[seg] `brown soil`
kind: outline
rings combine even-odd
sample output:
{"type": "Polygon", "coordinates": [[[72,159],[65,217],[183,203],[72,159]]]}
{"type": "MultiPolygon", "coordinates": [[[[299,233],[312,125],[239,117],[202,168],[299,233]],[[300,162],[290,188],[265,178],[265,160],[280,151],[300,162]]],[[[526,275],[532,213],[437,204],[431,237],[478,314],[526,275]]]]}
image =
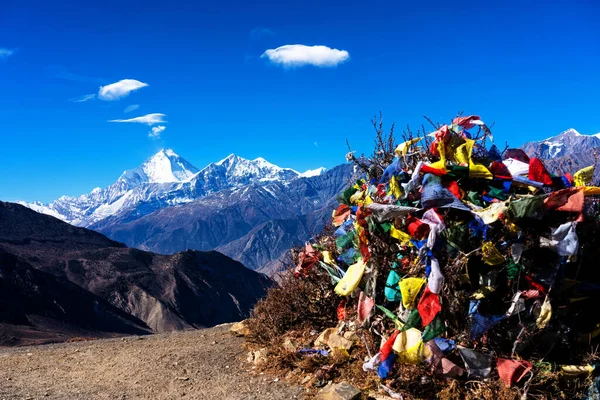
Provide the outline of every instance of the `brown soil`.
{"type": "Polygon", "coordinates": [[[0,348],[0,399],[189,399],[292,399],[301,397],[302,389],[285,383],[272,376],[262,375],[254,370],[246,360],[247,351],[243,347],[243,339],[232,336],[229,332],[230,325],[222,325],[211,329],[132,337],[15,348],[0,348]]]}

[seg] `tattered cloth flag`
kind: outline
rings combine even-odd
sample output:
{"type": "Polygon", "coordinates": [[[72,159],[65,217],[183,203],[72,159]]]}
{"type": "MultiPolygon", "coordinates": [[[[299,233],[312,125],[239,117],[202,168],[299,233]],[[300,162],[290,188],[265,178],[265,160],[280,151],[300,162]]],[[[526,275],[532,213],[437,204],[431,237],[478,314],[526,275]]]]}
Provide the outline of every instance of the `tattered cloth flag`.
{"type": "Polygon", "coordinates": [[[552,309],[551,304],[549,299],[549,295],[546,295],[545,299],[541,307],[541,309],[538,318],[536,319],[536,323],[539,329],[544,329],[550,320],[552,316],[552,309]]]}
{"type": "Polygon", "coordinates": [[[351,208],[347,205],[342,204],[334,211],[333,216],[333,220],[332,222],[335,227],[340,226],[346,219],[351,213],[351,208]]]}
{"type": "Polygon", "coordinates": [[[534,181],[543,183],[543,184],[551,186],[553,184],[552,179],[550,174],[540,159],[536,158],[531,158],[529,164],[528,179],[534,181]]]}
{"type": "Polygon", "coordinates": [[[494,326],[500,321],[506,317],[504,315],[492,316],[484,316],[476,312],[473,316],[473,322],[471,330],[470,336],[472,340],[477,340],[486,332],[494,326]]]}
{"type": "Polygon", "coordinates": [[[372,203],[367,206],[367,209],[371,211],[373,215],[377,220],[379,222],[389,221],[395,218],[404,216],[413,213],[420,211],[420,208],[402,206],[389,204],[372,203]]]}
{"type": "Polygon", "coordinates": [[[356,263],[350,266],[346,272],[344,276],[336,286],[334,290],[337,295],[343,296],[347,296],[354,291],[360,282],[364,273],[366,266],[364,262],[361,260],[356,263]]]}
{"type": "Polygon", "coordinates": [[[533,367],[531,363],[525,360],[515,360],[500,358],[498,358],[496,363],[498,371],[499,378],[509,387],[513,384],[520,381],[533,367]]]}
{"type": "Polygon", "coordinates": [[[405,364],[418,364],[423,360],[424,352],[424,346],[421,331],[415,328],[413,328],[400,332],[397,336],[392,349],[398,354],[398,362],[405,364]]]}
{"type": "Polygon", "coordinates": [[[409,329],[417,327],[421,325],[421,318],[418,309],[414,309],[409,315],[405,323],[400,330],[401,331],[405,331],[409,329]]]}
{"type": "Polygon", "coordinates": [[[438,294],[440,293],[443,287],[444,283],[444,278],[441,271],[438,260],[434,257],[431,257],[430,264],[431,262],[431,272],[428,278],[427,282],[427,286],[429,290],[433,293],[438,294]]]}
{"type": "Polygon", "coordinates": [[[461,346],[457,346],[458,350],[467,370],[469,378],[479,378],[484,379],[488,377],[491,371],[492,356],[481,353],[461,346]]]}
{"type": "Polygon", "coordinates": [[[437,374],[442,375],[446,377],[452,378],[456,378],[461,377],[465,373],[464,369],[458,366],[454,363],[448,359],[444,357],[444,353],[437,344],[437,342],[432,340],[427,342],[426,345],[429,349],[431,353],[431,363],[433,371],[437,374]]]}
{"type": "Polygon", "coordinates": [[[442,309],[439,299],[438,295],[430,291],[429,287],[426,287],[420,299],[417,307],[422,320],[424,326],[428,325],[442,309]]]}
{"type": "Polygon", "coordinates": [[[357,307],[357,316],[360,323],[363,323],[368,317],[370,313],[374,306],[374,300],[365,294],[361,290],[359,297],[359,301],[357,307]]]}
{"type": "Polygon", "coordinates": [[[298,277],[301,274],[306,274],[309,270],[313,268],[315,264],[319,262],[319,253],[314,250],[311,244],[307,244],[304,251],[300,253],[299,262],[294,271],[294,276],[298,277]]]}
{"type": "Polygon", "coordinates": [[[453,123],[453,124],[458,125],[468,130],[476,126],[476,125],[480,126],[484,124],[480,117],[475,115],[469,115],[471,116],[466,116],[458,117],[454,118],[453,123]]]}
{"type": "Polygon", "coordinates": [[[573,176],[574,185],[577,186],[586,186],[590,183],[592,182],[594,171],[594,167],[593,165],[584,168],[576,172],[573,176]]]}
{"type": "Polygon", "coordinates": [[[380,358],[380,364],[378,368],[378,373],[379,377],[383,379],[386,378],[389,373],[392,369],[394,364],[397,357],[393,350],[393,346],[398,335],[399,331],[396,330],[385,342],[382,346],[380,350],[381,355],[380,358]]]}
{"type": "Polygon", "coordinates": [[[579,242],[576,230],[577,221],[570,221],[551,229],[552,234],[550,238],[540,237],[540,247],[550,248],[556,251],[561,256],[571,256],[577,254],[579,247],[579,242]]]}
{"type": "Polygon", "coordinates": [[[426,342],[431,340],[435,338],[444,333],[446,328],[443,319],[439,315],[434,318],[432,322],[427,325],[423,333],[423,341],[426,342]]]}
{"type": "Polygon", "coordinates": [[[421,205],[426,209],[438,207],[462,209],[467,211],[471,210],[463,203],[448,189],[441,184],[441,178],[430,173],[426,173],[423,179],[421,198],[421,205]]]}
{"type": "Polygon", "coordinates": [[[395,150],[396,155],[400,157],[405,155],[409,152],[411,147],[418,142],[424,138],[422,137],[418,137],[409,140],[398,145],[395,150]]]}
{"type": "Polygon", "coordinates": [[[402,296],[402,302],[405,308],[409,309],[414,307],[414,303],[417,296],[426,280],[423,278],[409,277],[411,278],[405,278],[400,281],[400,288],[402,296]]]}
{"type": "Polygon", "coordinates": [[[399,283],[401,279],[401,275],[396,271],[397,265],[395,261],[394,265],[390,271],[385,283],[384,293],[387,300],[391,302],[396,302],[401,300],[401,294],[399,288],[399,283]]]}
{"type": "Polygon", "coordinates": [[[337,317],[338,321],[342,321],[346,319],[347,315],[345,306],[346,304],[346,299],[344,298],[342,298],[336,310],[337,317]]]}
{"type": "Polygon", "coordinates": [[[485,242],[482,246],[482,258],[485,263],[489,265],[497,265],[502,264],[505,260],[501,253],[498,250],[492,242],[485,242]]]}

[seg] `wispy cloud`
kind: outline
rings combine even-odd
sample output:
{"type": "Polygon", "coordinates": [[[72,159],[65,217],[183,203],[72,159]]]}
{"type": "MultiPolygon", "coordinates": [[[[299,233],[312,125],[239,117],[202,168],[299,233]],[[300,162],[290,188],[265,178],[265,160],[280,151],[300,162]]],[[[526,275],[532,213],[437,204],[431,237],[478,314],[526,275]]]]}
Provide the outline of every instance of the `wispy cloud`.
{"type": "Polygon", "coordinates": [[[124,113],[128,113],[138,109],[140,106],[137,104],[127,106],[124,110],[124,113]]]}
{"type": "Polygon", "coordinates": [[[70,101],[78,103],[80,103],[95,99],[96,98],[96,94],[87,94],[85,95],[70,99],[70,101]]]}
{"type": "Polygon", "coordinates": [[[315,141],[314,144],[314,146],[318,148],[319,147],[318,142],[315,141]]]}
{"type": "Polygon", "coordinates": [[[137,123],[149,125],[149,126],[161,123],[165,123],[168,122],[164,120],[165,114],[159,113],[153,113],[146,115],[128,119],[122,119],[110,120],[107,122],[122,123],[137,123]]]}
{"type": "Polygon", "coordinates": [[[102,100],[108,101],[112,101],[117,100],[126,96],[133,91],[137,90],[141,88],[149,86],[148,84],[134,79],[124,79],[119,81],[105,86],[101,86],[98,93],[98,98],[102,100]]]}
{"type": "Polygon", "coordinates": [[[68,71],[65,67],[58,65],[52,65],[47,68],[50,76],[57,78],[76,82],[83,83],[87,83],[100,84],[107,83],[105,79],[98,78],[75,74],[68,71]]]}
{"type": "Polygon", "coordinates": [[[11,56],[15,53],[15,50],[4,48],[0,47],[0,59],[5,59],[11,56]]]}
{"type": "Polygon", "coordinates": [[[164,132],[166,128],[165,126],[161,125],[157,126],[152,128],[148,135],[149,138],[156,139],[160,139],[162,132],[164,132]]]}
{"type": "Polygon", "coordinates": [[[256,27],[250,31],[250,39],[255,40],[265,37],[271,37],[275,36],[275,32],[272,30],[268,28],[262,27],[256,27]]]}
{"type": "Polygon", "coordinates": [[[323,45],[308,46],[300,44],[286,45],[273,49],[268,49],[262,54],[261,58],[267,58],[272,62],[287,67],[298,67],[307,65],[311,65],[321,67],[333,67],[348,60],[350,58],[348,51],[344,50],[333,49],[323,45]]]}

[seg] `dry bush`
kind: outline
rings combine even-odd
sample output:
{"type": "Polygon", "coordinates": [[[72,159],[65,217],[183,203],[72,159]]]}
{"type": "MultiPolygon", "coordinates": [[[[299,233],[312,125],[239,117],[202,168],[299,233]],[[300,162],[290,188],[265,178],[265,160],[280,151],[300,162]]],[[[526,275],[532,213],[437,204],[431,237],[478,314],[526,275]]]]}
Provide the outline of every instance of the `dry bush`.
{"type": "Polygon", "coordinates": [[[295,278],[290,270],[282,274],[281,279],[278,286],[270,289],[266,298],[257,303],[248,322],[248,327],[252,333],[251,340],[262,345],[272,345],[279,342],[283,334],[291,330],[302,330],[306,328],[319,331],[337,324],[336,309],[340,299],[331,290],[331,278],[315,266],[306,276],[295,278]]]}

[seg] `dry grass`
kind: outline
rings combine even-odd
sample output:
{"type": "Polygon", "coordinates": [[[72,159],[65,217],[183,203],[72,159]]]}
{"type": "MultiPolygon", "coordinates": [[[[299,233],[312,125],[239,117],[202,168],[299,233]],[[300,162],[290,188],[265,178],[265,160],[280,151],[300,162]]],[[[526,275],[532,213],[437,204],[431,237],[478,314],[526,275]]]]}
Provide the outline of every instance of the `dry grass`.
{"type": "Polygon", "coordinates": [[[270,289],[268,296],[257,304],[251,317],[248,321],[248,327],[252,333],[251,340],[259,345],[275,345],[281,343],[283,335],[289,331],[309,329],[319,331],[337,324],[335,317],[339,299],[331,289],[331,281],[328,275],[315,267],[306,277],[295,278],[290,270],[284,273],[277,287],[270,289]]]}

